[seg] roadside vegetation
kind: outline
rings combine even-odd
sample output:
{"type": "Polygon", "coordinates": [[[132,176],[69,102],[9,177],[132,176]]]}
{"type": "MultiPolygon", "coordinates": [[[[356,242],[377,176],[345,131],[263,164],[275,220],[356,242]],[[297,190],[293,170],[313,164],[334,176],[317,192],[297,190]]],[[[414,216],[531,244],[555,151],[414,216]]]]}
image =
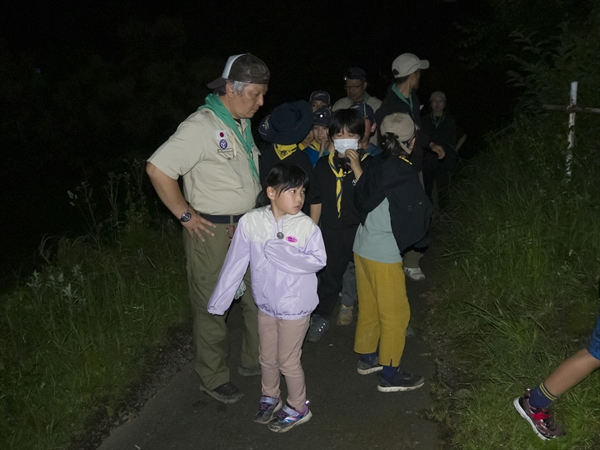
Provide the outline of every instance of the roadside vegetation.
{"type": "Polygon", "coordinates": [[[557,417],[567,430],[568,436],[549,442],[541,441],[513,408],[512,400],[545,379],[561,361],[586,345],[600,310],[600,115],[578,114],[575,132],[577,138],[570,176],[567,162],[568,114],[542,110],[543,104],[568,105],[570,81],[579,81],[578,105],[600,108],[600,35],[600,10],[596,7],[587,22],[564,24],[555,37],[541,41],[534,36],[513,35],[522,51],[510,58],[521,68],[510,74],[513,81],[524,89],[512,126],[487,137],[487,147],[461,174],[453,195],[455,209],[444,226],[444,253],[438,264],[443,275],[438,290],[440,300],[430,314],[431,327],[441,367],[453,367],[451,375],[441,373],[434,390],[438,401],[429,414],[444,424],[453,449],[591,449],[600,448],[600,373],[595,373],[560,399],[555,408],[557,417]]]}
{"type": "Polygon", "coordinates": [[[49,449],[67,447],[72,437],[82,433],[87,419],[93,410],[96,417],[116,419],[130,388],[144,374],[147,351],[164,342],[169,328],[188,320],[189,312],[181,245],[181,227],[172,221],[158,221],[151,218],[143,188],[143,166],[134,162],[127,173],[110,174],[104,192],[98,195],[85,183],[68,193],[73,207],[80,208],[88,223],[88,234],[83,238],[46,240],[39,249],[46,261],[43,267],[1,299],[0,330],[0,449],[49,449]]]}

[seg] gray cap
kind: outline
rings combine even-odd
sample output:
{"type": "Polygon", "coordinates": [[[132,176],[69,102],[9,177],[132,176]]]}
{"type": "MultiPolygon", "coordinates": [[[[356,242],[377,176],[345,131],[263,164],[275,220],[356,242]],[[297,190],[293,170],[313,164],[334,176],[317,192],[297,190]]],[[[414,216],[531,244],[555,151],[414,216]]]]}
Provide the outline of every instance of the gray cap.
{"type": "Polygon", "coordinates": [[[410,151],[404,143],[411,140],[416,135],[416,127],[414,122],[408,114],[402,113],[394,113],[387,116],[383,119],[380,129],[382,135],[386,133],[391,133],[395,134],[402,148],[410,153],[410,151]]]}
{"type": "Polygon", "coordinates": [[[216,89],[223,86],[229,81],[236,81],[257,84],[269,84],[270,73],[265,63],[260,59],[249,53],[230,56],[228,59],[223,72],[221,76],[207,85],[211,89],[216,89]]]}
{"type": "Polygon", "coordinates": [[[427,69],[429,66],[429,60],[421,60],[415,55],[411,53],[405,53],[400,55],[393,61],[392,66],[392,72],[395,78],[399,78],[407,76],[415,72],[420,69],[427,69]]]}

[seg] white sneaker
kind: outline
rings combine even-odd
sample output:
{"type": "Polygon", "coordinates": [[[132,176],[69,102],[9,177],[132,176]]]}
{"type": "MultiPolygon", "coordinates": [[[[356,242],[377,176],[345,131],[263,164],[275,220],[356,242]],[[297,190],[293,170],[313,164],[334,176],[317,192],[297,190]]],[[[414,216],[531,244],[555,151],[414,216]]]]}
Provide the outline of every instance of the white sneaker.
{"type": "Polygon", "coordinates": [[[353,308],[351,305],[350,307],[343,305],[341,305],[339,313],[336,324],[342,326],[346,325],[350,325],[352,323],[353,313],[353,308]]]}
{"type": "Polygon", "coordinates": [[[406,275],[407,276],[413,280],[418,281],[420,281],[425,280],[425,276],[421,270],[420,268],[404,268],[404,271],[406,275]]]}

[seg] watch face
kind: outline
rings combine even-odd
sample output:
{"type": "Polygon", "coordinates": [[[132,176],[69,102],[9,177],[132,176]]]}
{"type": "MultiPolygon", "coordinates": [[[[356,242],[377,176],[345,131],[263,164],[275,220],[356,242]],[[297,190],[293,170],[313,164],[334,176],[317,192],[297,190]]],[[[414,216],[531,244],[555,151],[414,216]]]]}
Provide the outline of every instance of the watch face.
{"type": "Polygon", "coordinates": [[[187,222],[190,220],[191,220],[192,215],[191,214],[189,211],[185,211],[187,212],[183,213],[179,220],[182,222],[187,222]]]}

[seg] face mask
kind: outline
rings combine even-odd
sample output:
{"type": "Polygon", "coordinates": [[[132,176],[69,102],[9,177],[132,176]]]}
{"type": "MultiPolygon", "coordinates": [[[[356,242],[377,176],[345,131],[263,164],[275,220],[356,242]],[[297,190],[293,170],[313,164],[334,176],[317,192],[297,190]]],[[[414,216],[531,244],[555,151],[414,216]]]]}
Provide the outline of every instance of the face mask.
{"type": "Polygon", "coordinates": [[[346,151],[350,149],[355,150],[358,148],[358,139],[334,139],[334,146],[335,150],[339,152],[342,155],[344,155],[346,151]]]}

